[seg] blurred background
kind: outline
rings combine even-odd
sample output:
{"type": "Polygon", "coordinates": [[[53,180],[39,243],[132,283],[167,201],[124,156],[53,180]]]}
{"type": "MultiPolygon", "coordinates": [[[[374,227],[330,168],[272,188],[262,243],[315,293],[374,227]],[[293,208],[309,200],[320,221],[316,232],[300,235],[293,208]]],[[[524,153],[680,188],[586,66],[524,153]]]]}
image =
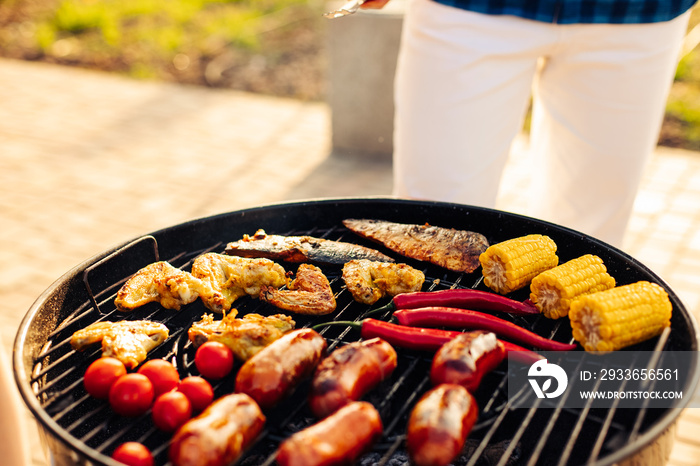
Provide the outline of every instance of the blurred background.
{"type": "MultiPolygon", "coordinates": [[[[0,338],[8,359],[19,324],[34,300],[55,280],[76,265],[98,253],[140,235],[195,218],[271,203],[322,197],[390,195],[391,191],[391,162],[387,152],[336,151],[341,110],[370,98],[369,116],[387,118],[389,107],[379,112],[377,95],[362,94],[369,86],[391,83],[392,57],[382,34],[400,24],[400,14],[383,16],[387,29],[377,28],[378,12],[332,22],[321,16],[332,4],[321,0],[0,0],[0,338]],[[357,79],[373,77],[370,85],[357,79]]],[[[643,182],[623,249],[665,279],[697,319],[700,312],[700,108],[700,10],[695,7],[683,55],[669,99],[659,147],[643,182]]],[[[518,193],[530,183],[526,173],[528,147],[525,126],[523,136],[514,143],[498,208],[518,212],[522,207],[518,193]]],[[[669,465],[680,466],[700,465],[700,415],[689,409],[682,415],[669,465]]],[[[26,425],[33,466],[48,464],[29,413],[26,425]]],[[[380,101],[391,102],[390,91],[379,87],[380,101]]],[[[364,142],[362,132],[345,134],[351,141],[364,142]]]]}
{"type": "Polygon", "coordinates": [[[8,0],[0,3],[0,56],[68,65],[113,72],[139,79],[160,80],[221,88],[228,88],[319,101],[324,98],[324,73],[326,65],[323,40],[325,21],[321,14],[325,5],[322,0],[100,0],[8,0]]]}
{"type": "MultiPolygon", "coordinates": [[[[327,96],[327,21],[321,16],[330,3],[323,0],[5,0],[0,3],[0,56],[113,72],[138,79],[166,81],[217,88],[225,88],[312,101],[323,101],[327,96]]],[[[698,150],[700,146],[700,51],[696,50],[700,37],[700,10],[696,6],[690,25],[685,49],[668,103],[660,144],[664,146],[698,150]]]]}

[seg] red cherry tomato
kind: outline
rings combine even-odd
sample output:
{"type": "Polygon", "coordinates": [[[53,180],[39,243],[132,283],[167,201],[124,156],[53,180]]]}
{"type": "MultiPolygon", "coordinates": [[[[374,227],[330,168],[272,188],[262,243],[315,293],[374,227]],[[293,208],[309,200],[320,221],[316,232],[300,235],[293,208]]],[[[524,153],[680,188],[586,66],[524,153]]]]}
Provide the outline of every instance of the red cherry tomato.
{"type": "Polygon", "coordinates": [[[195,354],[195,364],[202,376],[209,379],[216,380],[223,378],[231,372],[234,362],[234,357],[232,351],[222,343],[213,341],[202,344],[197,350],[195,354]]]}
{"type": "Polygon", "coordinates": [[[112,455],[113,459],[129,466],[154,466],[154,460],[150,451],[143,445],[137,442],[126,442],[116,448],[112,455]]]}
{"type": "Polygon", "coordinates": [[[90,364],[85,373],[83,382],[86,390],[91,396],[101,399],[107,399],[112,385],[116,380],[127,372],[126,368],[122,362],[115,358],[109,357],[103,357],[90,364]]]}
{"type": "Polygon", "coordinates": [[[155,426],[166,432],[173,432],[192,417],[192,410],[190,401],[184,393],[177,391],[170,391],[161,395],[155,400],[152,410],[152,416],[155,426]]]}
{"type": "Polygon", "coordinates": [[[177,387],[180,380],[178,370],[170,363],[162,359],[154,359],[146,362],[138,369],[137,373],[142,374],[149,378],[153,386],[155,397],[167,392],[177,387]]]}
{"type": "Polygon", "coordinates": [[[179,391],[186,395],[190,401],[193,412],[201,412],[208,406],[211,404],[214,398],[214,393],[211,384],[203,378],[198,376],[189,376],[182,379],[177,389],[179,391]]]}
{"type": "Polygon", "coordinates": [[[136,373],[128,373],[115,381],[110,390],[109,395],[109,401],[112,408],[116,413],[123,416],[134,417],[145,413],[150,407],[153,402],[154,396],[154,391],[152,383],[145,375],[136,373]]]}

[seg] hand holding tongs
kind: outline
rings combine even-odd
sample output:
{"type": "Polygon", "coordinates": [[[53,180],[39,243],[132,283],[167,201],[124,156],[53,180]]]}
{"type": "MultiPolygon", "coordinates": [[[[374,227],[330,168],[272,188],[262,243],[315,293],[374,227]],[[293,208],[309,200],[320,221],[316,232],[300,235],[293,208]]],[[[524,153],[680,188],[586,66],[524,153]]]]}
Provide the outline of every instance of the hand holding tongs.
{"type": "Polygon", "coordinates": [[[324,14],[324,17],[329,18],[337,18],[352,14],[356,12],[359,8],[367,0],[349,0],[338,9],[324,14]]]}

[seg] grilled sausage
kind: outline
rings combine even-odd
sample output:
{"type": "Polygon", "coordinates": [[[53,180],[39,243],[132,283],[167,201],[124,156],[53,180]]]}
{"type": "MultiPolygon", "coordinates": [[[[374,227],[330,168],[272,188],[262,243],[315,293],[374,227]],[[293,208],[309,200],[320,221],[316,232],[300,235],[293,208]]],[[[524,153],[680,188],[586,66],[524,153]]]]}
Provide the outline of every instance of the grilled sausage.
{"type": "Polygon", "coordinates": [[[170,461],[177,466],[224,466],[232,463],[238,459],[262,431],[265,421],[265,417],[253,399],[244,394],[229,394],[217,400],[198,416],[190,420],[178,429],[173,438],[169,450],[170,461]]]}
{"type": "Polygon", "coordinates": [[[337,349],[320,363],[315,372],[311,387],[311,392],[309,400],[311,411],[319,418],[326,417],[352,401],[358,400],[393,372],[397,365],[397,354],[393,347],[383,340],[376,338],[359,342],[354,342],[337,349]]]}
{"type": "Polygon", "coordinates": [[[364,453],[369,450],[381,436],[383,431],[382,421],[376,409],[369,402],[357,401],[344,406],[334,413],[316,424],[294,434],[281,443],[276,459],[279,466],[313,466],[352,465],[364,453]]]}
{"type": "Polygon", "coordinates": [[[311,375],[320,361],[325,355],[327,345],[325,339],[317,332],[308,328],[289,331],[279,339],[267,346],[243,364],[237,375],[235,383],[235,391],[249,395],[264,409],[272,407],[285,397],[305,378],[311,375]]]}
{"type": "Polygon", "coordinates": [[[460,335],[444,344],[436,353],[433,359],[430,374],[432,385],[438,385],[444,383],[455,383],[463,386],[473,393],[478,387],[483,377],[498,366],[506,356],[506,351],[503,343],[499,341],[494,333],[481,331],[471,331],[460,335]]]}
{"type": "Polygon", "coordinates": [[[407,435],[407,449],[414,466],[441,466],[450,464],[460,453],[469,434],[478,416],[478,407],[475,399],[463,386],[454,384],[442,384],[432,389],[421,398],[412,411],[409,419],[407,435]]]}

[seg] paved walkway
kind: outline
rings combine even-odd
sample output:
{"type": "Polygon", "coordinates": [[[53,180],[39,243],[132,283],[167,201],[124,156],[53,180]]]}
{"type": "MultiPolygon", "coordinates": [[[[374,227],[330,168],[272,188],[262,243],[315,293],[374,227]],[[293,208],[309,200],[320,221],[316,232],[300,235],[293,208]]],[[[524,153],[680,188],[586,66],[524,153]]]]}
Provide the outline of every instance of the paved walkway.
{"type": "MultiPolygon", "coordinates": [[[[359,160],[330,154],[330,117],[327,105],[266,97],[237,92],[134,81],[98,73],[34,63],[0,60],[0,273],[0,345],[9,354],[18,325],[30,305],[55,279],[90,256],[138,235],[195,218],[263,204],[320,197],[387,195],[391,193],[391,166],[387,161],[359,160]]],[[[624,249],[664,278],[696,316],[700,318],[700,154],[660,148],[645,178],[624,249]]],[[[700,411],[688,410],[682,417],[671,465],[700,465],[700,411]]],[[[518,189],[530,182],[521,175],[527,160],[527,143],[521,139],[515,146],[498,206],[504,210],[519,211],[518,189]]],[[[33,448],[33,466],[47,464],[38,448],[33,448]]],[[[27,426],[33,445],[39,445],[33,423],[27,426]]]]}

